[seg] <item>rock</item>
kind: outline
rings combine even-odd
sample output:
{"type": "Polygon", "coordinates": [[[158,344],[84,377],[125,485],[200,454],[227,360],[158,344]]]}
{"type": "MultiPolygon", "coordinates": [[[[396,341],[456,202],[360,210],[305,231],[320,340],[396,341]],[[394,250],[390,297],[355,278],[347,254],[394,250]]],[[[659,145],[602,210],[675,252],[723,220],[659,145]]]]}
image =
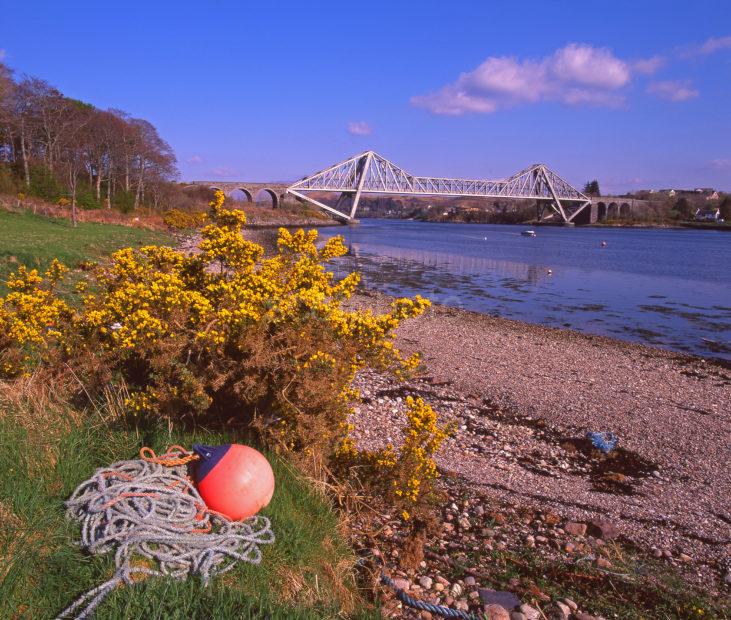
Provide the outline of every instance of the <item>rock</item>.
{"type": "Polygon", "coordinates": [[[679,557],[680,560],[687,563],[692,561],[692,557],[684,553],[680,553],[678,557],[679,557]]]}
{"type": "Polygon", "coordinates": [[[465,530],[469,530],[471,526],[470,522],[467,518],[463,517],[458,520],[459,527],[465,530]]]}
{"type": "Polygon", "coordinates": [[[550,609],[549,613],[549,617],[553,620],[569,620],[571,613],[571,609],[564,603],[560,601],[554,601],[553,605],[550,609]]]}
{"type": "Polygon", "coordinates": [[[462,586],[458,583],[454,583],[451,588],[450,591],[451,595],[456,598],[460,596],[461,595],[463,591],[462,586]]]}
{"type": "Polygon", "coordinates": [[[731,585],[731,569],[729,569],[726,573],[724,577],[724,581],[727,585],[731,585]]]}
{"type": "Polygon", "coordinates": [[[531,606],[527,604],[523,604],[519,606],[519,611],[525,616],[526,620],[540,620],[542,614],[538,610],[531,606]]]}
{"type": "Polygon", "coordinates": [[[422,576],[419,578],[419,582],[420,586],[427,590],[432,588],[433,582],[433,581],[431,577],[426,576],[422,576]]]}
{"type": "Polygon", "coordinates": [[[433,616],[430,612],[426,611],[421,611],[419,615],[419,617],[423,620],[430,620],[434,617],[433,616]]]}
{"type": "Polygon", "coordinates": [[[596,561],[596,565],[600,568],[607,569],[612,567],[612,563],[608,560],[607,559],[602,557],[598,557],[596,561]]]}
{"type": "Polygon", "coordinates": [[[652,553],[655,558],[661,558],[663,554],[663,552],[659,549],[656,548],[652,550],[652,553]]]}
{"type": "Polygon", "coordinates": [[[570,609],[574,612],[578,610],[578,605],[572,600],[568,598],[564,598],[563,601],[570,609]]]}
{"type": "Polygon", "coordinates": [[[600,538],[603,540],[611,540],[619,536],[619,530],[613,523],[605,519],[598,519],[591,521],[587,528],[588,533],[596,538],[600,538]]]}
{"type": "Polygon", "coordinates": [[[587,525],[583,523],[570,522],[565,525],[564,529],[567,534],[574,536],[585,536],[587,529],[587,525]]]}
{"type": "Polygon", "coordinates": [[[445,588],[444,584],[438,582],[434,585],[434,589],[438,592],[440,592],[444,590],[445,588]]]}
{"type": "Polygon", "coordinates": [[[469,609],[469,605],[466,599],[461,599],[456,602],[455,607],[457,610],[464,611],[468,611],[469,609]]]}
{"type": "Polygon", "coordinates": [[[511,620],[510,615],[505,608],[499,605],[495,604],[487,605],[484,609],[485,615],[488,620],[511,620]]]}
{"type": "Polygon", "coordinates": [[[464,580],[464,585],[470,587],[474,586],[476,585],[476,581],[474,577],[472,576],[466,576],[464,580]]]}
{"type": "Polygon", "coordinates": [[[534,548],[536,543],[534,536],[530,535],[529,535],[525,537],[525,542],[526,546],[530,548],[534,548]]]}
{"type": "Polygon", "coordinates": [[[398,588],[404,590],[408,590],[411,584],[410,583],[407,579],[401,578],[395,578],[397,579],[393,579],[394,585],[398,588]]]}
{"type": "Polygon", "coordinates": [[[440,575],[437,575],[435,579],[436,579],[436,581],[444,586],[449,586],[450,582],[447,579],[440,575]]]}
{"type": "Polygon", "coordinates": [[[468,598],[472,600],[474,600],[478,598],[480,596],[478,592],[473,590],[468,594],[468,598]]]}
{"type": "Polygon", "coordinates": [[[514,611],[510,613],[510,620],[527,620],[526,616],[523,613],[514,611]]]}
{"type": "Polygon", "coordinates": [[[564,550],[568,553],[573,553],[575,550],[575,545],[571,543],[567,543],[564,547],[564,550]]]}
{"type": "Polygon", "coordinates": [[[450,523],[446,522],[443,524],[443,528],[445,532],[453,532],[454,530],[454,525],[450,523]]]}
{"type": "Polygon", "coordinates": [[[519,606],[521,603],[520,599],[513,593],[506,591],[501,591],[484,588],[479,588],[478,591],[483,602],[487,605],[493,604],[501,606],[507,609],[512,609],[519,606]]]}
{"type": "Polygon", "coordinates": [[[540,536],[540,535],[535,537],[535,541],[539,543],[546,543],[548,542],[548,538],[544,536],[540,536]]]}

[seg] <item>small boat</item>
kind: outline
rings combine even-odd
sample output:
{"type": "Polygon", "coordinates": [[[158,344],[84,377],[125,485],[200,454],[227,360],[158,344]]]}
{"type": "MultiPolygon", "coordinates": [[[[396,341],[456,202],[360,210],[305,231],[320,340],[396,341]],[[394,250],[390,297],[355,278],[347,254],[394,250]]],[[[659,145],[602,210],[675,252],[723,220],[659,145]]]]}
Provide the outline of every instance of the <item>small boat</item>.
{"type": "Polygon", "coordinates": [[[526,230],[519,233],[523,236],[530,237],[536,237],[536,232],[533,230],[526,230]]]}

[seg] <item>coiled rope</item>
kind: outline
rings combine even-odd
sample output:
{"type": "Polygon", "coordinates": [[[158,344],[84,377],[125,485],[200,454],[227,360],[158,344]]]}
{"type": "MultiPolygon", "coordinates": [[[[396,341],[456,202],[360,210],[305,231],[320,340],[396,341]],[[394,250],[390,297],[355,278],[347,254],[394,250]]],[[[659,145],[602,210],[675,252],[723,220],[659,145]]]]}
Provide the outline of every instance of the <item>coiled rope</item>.
{"type": "Polygon", "coordinates": [[[402,589],[397,586],[391,578],[384,573],[381,573],[381,583],[393,589],[398,599],[404,604],[415,609],[426,611],[447,618],[457,618],[463,620],[477,620],[477,617],[466,612],[441,605],[437,605],[416,599],[410,596],[402,589]]]}
{"type": "Polygon", "coordinates": [[[115,549],[116,570],[111,579],[82,595],[59,615],[58,619],[73,617],[80,620],[89,617],[108,594],[120,584],[133,585],[140,577],[165,576],[183,580],[190,575],[199,575],[204,585],[217,575],[229,571],[240,561],[259,564],[262,556],[259,545],[273,543],[275,538],[268,519],[259,515],[243,521],[230,521],[222,515],[208,510],[186,472],[185,464],[197,457],[179,446],[174,446],[158,458],[148,447],[141,450],[140,459],[117,462],[105,468],[98,469],[90,479],[80,484],[66,503],[68,517],[81,521],[81,547],[92,554],[105,554],[115,549]]]}

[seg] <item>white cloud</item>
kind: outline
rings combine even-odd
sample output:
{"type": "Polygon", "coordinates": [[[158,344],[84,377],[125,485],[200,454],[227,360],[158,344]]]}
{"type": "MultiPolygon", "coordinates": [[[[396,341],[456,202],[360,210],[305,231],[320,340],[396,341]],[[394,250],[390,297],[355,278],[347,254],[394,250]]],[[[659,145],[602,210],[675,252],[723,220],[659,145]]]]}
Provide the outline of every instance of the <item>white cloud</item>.
{"type": "Polygon", "coordinates": [[[412,105],[423,107],[436,114],[459,115],[466,113],[490,113],[502,108],[524,103],[535,103],[541,101],[558,101],[570,105],[586,104],[615,106],[624,103],[624,97],[620,90],[631,81],[633,69],[638,72],[646,72],[659,66],[659,60],[647,59],[637,68],[618,58],[608,48],[595,48],[590,45],[572,43],[541,59],[518,59],[514,57],[490,57],[472,71],[460,75],[457,80],[432,93],[413,97],[411,101],[412,105]]]}
{"type": "Polygon", "coordinates": [[[724,49],[731,49],[731,35],[727,36],[721,37],[712,37],[706,40],[697,50],[699,54],[711,54],[724,49]]]}
{"type": "Polygon", "coordinates": [[[731,171],[731,158],[718,158],[720,159],[715,159],[711,161],[711,167],[717,170],[725,171],[727,170],[731,171]]]}
{"type": "Polygon", "coordinates": [[[197,155],[193,155],[186,160],[188,164],[189,163],[194,164],[198,164],[203,163],[203,159],[201,156],[197,155]]]}
{"type": "Polygon", "coordinates": [[[237,171],[227,166],[222,166],[211,169],[209,172],[217,177],[222,178],[233,177],[237,175],[237,171]]]}
{"type": "Polygon", "coordinates": [[[699,91],[692,87],[691,83],[685,79],[681,81],[663,81],[651,82],[647,88],[647,92],[655,95],[663,99],[675,102],[681,102],[698,97],[699,91]]]}
{"type": "Polygon", "coordinates": [[[665,65],[665,60],[662,56],[656,55],[648,58],[635,60],[632,64],[632,68],[635,73],[647,75],[652,75],[663,66],[665,65]]]}
{"type": "Polygon", "coordinates": [[[348,133],[352,135],[359,136],[364,136],[372,134],[373,131],[371,126],[367,122],[363,121],[353,121],[348,123],[347,128],[348,133]]]}

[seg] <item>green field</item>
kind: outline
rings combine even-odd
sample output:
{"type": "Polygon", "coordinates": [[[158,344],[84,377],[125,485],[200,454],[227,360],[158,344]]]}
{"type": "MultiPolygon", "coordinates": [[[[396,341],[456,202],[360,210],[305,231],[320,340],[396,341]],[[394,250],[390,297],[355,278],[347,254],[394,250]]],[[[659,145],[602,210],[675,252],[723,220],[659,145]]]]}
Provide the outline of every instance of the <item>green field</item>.
{"type": "MultiPolygon", "coordinates": [[[[32,268],[45,269],[54,257],[73,269],[84,260],[96,260],[119,248],[131,246],[137,247],[149,244],[172,244],[172,239],[164,233],[149,230],[117,225],[92,223],[79,223],[75,229],[68,220],[38,216],[31,213],[18,214],[0,211],[0,280],[4,282],[8,274],[22,264],[32,268]]],[[[6,292],[4,285],[0,283],[0,295],[6,292]]]]}

